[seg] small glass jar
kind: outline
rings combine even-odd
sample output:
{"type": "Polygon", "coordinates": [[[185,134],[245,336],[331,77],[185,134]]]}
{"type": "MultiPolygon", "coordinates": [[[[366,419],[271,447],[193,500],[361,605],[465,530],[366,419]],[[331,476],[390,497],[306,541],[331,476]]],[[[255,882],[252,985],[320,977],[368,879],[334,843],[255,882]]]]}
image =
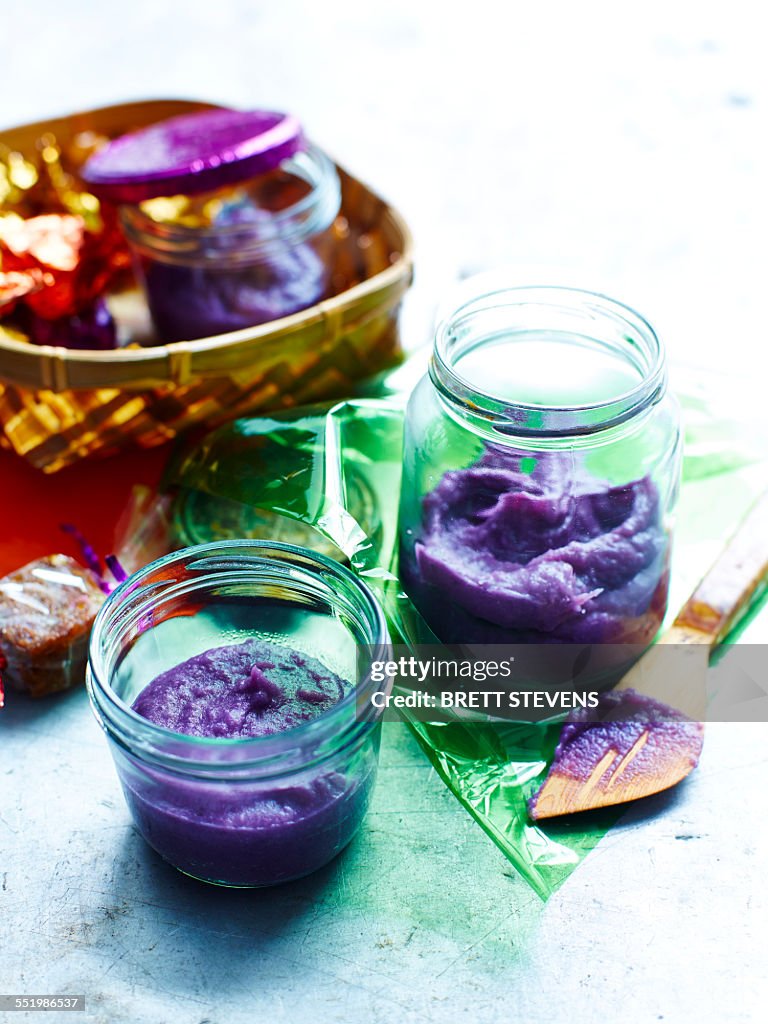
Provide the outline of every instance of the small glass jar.
{"type": "Polygon", "coordinates": [[[374,658],[387,658],[389,639],[382,611],[366,587],[346,569],[324,556],[293,546],[257,541],[229,541],[188,548],[155,561],[128,579],[107,599],[94,624],[90,645],[88,689],[94,711],[107,737],[127,802],[138,831],[157,852],[178,869],[198,879],[227,886],[267,886],[304,876],[330,861],[354,836],[366,811],[377,770],[381,718],[370,697],[386,685],[372,683],[367,667],[374,658]],[[132,703],[155,676],[204,651],[258,637],[313,658],[351,684],[348,694],[314,719],[273,735],[245,738],[195,737],[168,730],[133,711],[132,703]]]}
{"type": "Polygon", "coordinates": [[[438,324],[429,373],[414,390],[407,410],[400,520],[400,579],[421,617],[418,640],[460,644],[505,643],[629,643],[645,647],[656,634],[666,611],[673,509],[679,486],[681,444],[677,404],[668,391],[664,347],[647,321],[623,304],[587,291],[552,286],[481,289],[482,280],[465,284],[470,297],[451,308],[438,324]]]}
{"type": "Polygon", "coordinates": [[[331,228],[340,208],[340,180],[333,162],[318,147],[311,145],[282,162],[279,168],[245,182],[200,195],[150,199],[140,204],[121,206],[121,222],[133,253],[136,273],[144,288],[151,316],[160,340],[167,343],[213,336],[275,320],[303,310],[327,296],[331,277],[333,236],[331,228]]]}

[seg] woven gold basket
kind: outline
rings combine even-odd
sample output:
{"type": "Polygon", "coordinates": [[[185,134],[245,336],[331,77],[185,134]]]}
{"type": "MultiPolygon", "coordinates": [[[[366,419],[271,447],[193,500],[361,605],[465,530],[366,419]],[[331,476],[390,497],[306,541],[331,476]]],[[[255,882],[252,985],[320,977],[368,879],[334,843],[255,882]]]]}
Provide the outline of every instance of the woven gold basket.
{"type": "MultiPolygon", "coordinates": [[[[401,355],[398,327],[399,306],[412,278],[412,245],[409,230],[397,212],[341,167],[342,207],[334,229],[336,240],[331,278],[344,283],[342,292],[299,313],[263,325],[195,341],[145,347],[134,345],[112,351],[81,351],[37,345],[0,338],[0,442],[48,473],[95,452],[108,453],[128,445],[153,446],[195,423],[212,426],[244,413],[273,410],[345,394],[353,383],[396,363],[401,355]]],[[[50,132],[63,145],[85,130],[112,137],[163,118],[211,106],[193,101],[157,100],[114,106],[0,132],[0,144],[22,153],[32,153],[40,138],[50,132]]],[[[114,298],[129,319],[147,320],[143,299],[136,289],[114,298]]]]}

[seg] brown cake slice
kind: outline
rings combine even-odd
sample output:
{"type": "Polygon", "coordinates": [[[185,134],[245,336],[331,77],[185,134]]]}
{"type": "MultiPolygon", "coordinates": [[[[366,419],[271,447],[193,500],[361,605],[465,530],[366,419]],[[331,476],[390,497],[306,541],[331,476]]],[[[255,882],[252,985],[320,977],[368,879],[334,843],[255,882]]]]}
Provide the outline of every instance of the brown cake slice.
{"type": "Polygon", "coordinates": [[[57,554],[41,558],[0,579],[0,672],[4,683],[38,697],[80,684],[84,679],[89,633],[96,614],[105,598],[95,574],[68,556],[57,554]]]}

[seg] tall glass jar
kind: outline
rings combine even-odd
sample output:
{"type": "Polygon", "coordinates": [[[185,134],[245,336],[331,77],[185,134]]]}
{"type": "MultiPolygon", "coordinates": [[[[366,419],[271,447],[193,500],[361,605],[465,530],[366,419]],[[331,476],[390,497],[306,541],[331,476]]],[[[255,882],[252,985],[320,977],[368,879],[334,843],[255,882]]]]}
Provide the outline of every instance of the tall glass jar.
{"type": "Polygon", "coordinates": [[[227,541],[185,549],[158,560],[132,576],[107,599],[94,624],[90,646],[88,687],[93,709],[107,737],[127,803],[139,832],[154,849],[181,871],[205,881],[232,886],[265,886],[303,876],[331,860],[350,840],[361,824],[376,777],[381,719],[370,698],[386,684],[371,682],[370,660],[387,658],[389,639],[382,611],[370,593],[347,569],[328,558],[297,547],[261,541],[227,541]],[[154,678],[195,655],[257,637],[317,661],[350,684],[342,699],[317,717],[276,734],[244,738],[182,735],[147,719],[132,709],[135,699],[154,678]]]}
{"type": "Polygon", "coordinates": [[[407,411],[400,521],[400,577],[422,620],[420,639],[456,643],[650,643],[660,626],[667,604],[673,506],[678,492],[681,446],[677,404],[668,391],[664,348],[650,324],[632,309],[604,296],[562,287],[514,287],[485,291],[478,291],[446,313],[437,327],[429,373],[414,390],[407,411]]]}
{"type": "Polygon", "coordinates": [[[161,341],[172,342],[218,335],[288,316],[314,304],[328,295],[334,241],[331,229],[340,207],[340,180],[332,160],[316,146],[312,145],[283,161],[278,168],[237,185],[189,197],[161,197],[121,207],[121,223],[134,255],[135,268],[145,291],[152,319],[161,341]]]}

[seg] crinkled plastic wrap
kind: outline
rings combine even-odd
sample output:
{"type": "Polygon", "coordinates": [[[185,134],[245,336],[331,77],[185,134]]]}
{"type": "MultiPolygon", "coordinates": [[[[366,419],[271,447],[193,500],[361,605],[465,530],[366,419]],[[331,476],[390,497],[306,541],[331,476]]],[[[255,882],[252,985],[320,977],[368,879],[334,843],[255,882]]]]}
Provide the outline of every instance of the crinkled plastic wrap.
{"type": "Polygon", "coordinates": [[[106,595],[127,575],[169,551],[173,542],[169,526],[169,499],[137,484],[115,533],[115,550],[103,559],[74,524],[61,524],[62,535],[68,535],[80,549],[80,560],[59,553],[39,558],[0,578],[0,708],[4,700],[4,685],[40,698],[84,683],[89,633],[95,617],[106,595]]]}
{"type": "MultiPolygon", "coordinates": [[[[208,436],[198,448],[177,462],[168,479],[174,498],[174,526],[181,543],[198,543],[227,536],[266,536],[332,551],[376,589],[385,607],[394,636],[409,641],[416,613],[399,587],[396,568],[396,536],[405,398],[395,394],[385,398],[347,401],[328,408],[303,409],[287,415],[240,420],[208,436]]],[[[569,875],[624,811],[619,806],[536,825],[528,817],[526,802],[544,780],[561,726],[508,723],[424,723],[405,715],[407,721],[442,779],[538,894],[545,900],[569,875]]],[[[755,444],[755,428],[738,418],[740,383],[726,387],[703,374],[687,371],[678,390],[686,415],[686,460],[675,547],[670,615],[684,600],[768,478],[764,459],[768,445],[755,444]]],[[[755,629],[765,631],[765,616],[752,616],[747,627],[750,639],[756,639],[755,629]]]]}
{"type": "Polygon", "coordinates": [[[134,485],[128,504],[116,526],[114,556],[125,574],[131,574],[152,561],[168,553],[174,545],[170,524],[170,498],[166,495],[156,493],[144,485],[134,485]]]}

